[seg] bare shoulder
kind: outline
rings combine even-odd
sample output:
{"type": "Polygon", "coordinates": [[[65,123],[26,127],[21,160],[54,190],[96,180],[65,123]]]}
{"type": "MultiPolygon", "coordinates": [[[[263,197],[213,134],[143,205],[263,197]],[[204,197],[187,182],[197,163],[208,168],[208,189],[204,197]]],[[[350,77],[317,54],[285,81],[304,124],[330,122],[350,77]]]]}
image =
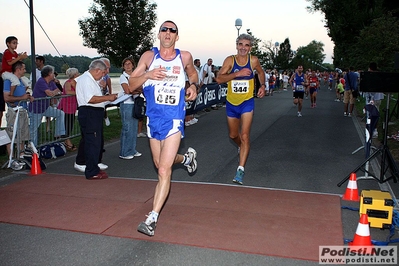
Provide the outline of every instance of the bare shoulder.
{"type": "Polygon", "coordinates": [[[234,56],[232,55],[228,56],[227,56],[223,62],[223,66],[231,66],[232,68],[234,61],[234,56]]]}
{"type": "Polygon", "coordinates": [[[184,64],[184,67],[188,67],[186,66],[191,65],[193,64],[193,59],[192,55],[189,51],[181,50],[180,51],[180,52],[183,64],[184,64]]]}
{"type": "Polygon", "coordinates": [[[251,55],[250,60],[251,60],[251,64],[254,66],[257,66],[255,65],[260,64],[259,60],[257,56],[251,55]]]}
{"type": "Polygon", "coordinates": [[[154,56],[154,52],[151,50],[147,50],[149,51],[144,52],[141,57],[140,60],[140,61],[149,62],[147,61],[151,62],[154,56]]]}
{"type": "Polygon", "coordinates": [[[192,55],[189,51],[181,50],[180,51],[181,55],[183,60],[190,60],[192,59],[192,55]]]}

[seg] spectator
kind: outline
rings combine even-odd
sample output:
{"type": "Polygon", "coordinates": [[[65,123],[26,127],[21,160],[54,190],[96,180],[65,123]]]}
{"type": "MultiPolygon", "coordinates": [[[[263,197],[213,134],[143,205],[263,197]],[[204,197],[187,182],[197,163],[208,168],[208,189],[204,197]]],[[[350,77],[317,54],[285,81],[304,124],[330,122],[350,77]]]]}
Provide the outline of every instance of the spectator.
{"type": "MultiPolygon", "coordinates": [[[[35,68],[36,72],[36,83],[37,81],[41,76],[41,71],[45,65],[45,58],[42,56],[36,56],[35,60],[36,70],[35,68]]],[[[30,80],[32,81],[33,76],[31,72],[30,80]]]]}
{"type": "MultiPolygon", "coordinates": [[[[107,66],[106,73],[102,78],[102,79],[99,84],[102,89],[102,91],[103,95],[107,95],[112,94],[112,90],[111,79],[109,75],[110,64],[110,60],[106,58],[101,58],[107,66]]],[[[105,106],[104,117],[105,125],[108,126],[110,125],[110,121],[107,115],[107,111],[106,110],[108,106],[105,106]]]]}
{"type": "MultiPolygon", "coordinates": [[[[203,65],[200,71],[199,76],[200,87],[205,84],[205,85],[208,84],[212,83],[215,77],[213,72],[212,71],[212,65],[213,61],[210,57],[207,61],[207,63],[203,65]]],[[[211,108],[212,109],[216,110],[218,109],[216,105],[212,105],[211,108]]],[[[205,108],[205,111],[209,112],[210,110],[209,106],[208,108],[205,108]]]]}
{"type": "Polygon", "coordinates": [[[288,76],[287,71],[284,71],[282,75],[283,85],[283,91],[287,91],[289,80],[289,74],[288,76]]]}
{"type": "MultiPolygon", "coordinates": [[[[27,100],[33,101],[33,97],[30,94],[26,92],[26,88],[21,79],[21,78],[25,73],[25,64],[21,61],[16,61],[12,66],[12,72],[16,77],[20,79],[20,84],[15,87],[13,94],[10,94],[11,88],[11,81],[8,79],[4,81],[4,90],[3,95],[8,109],[6,114],[6,118],[7,126],[6,131],[9,137],[12,138],[13,132],[13,127],[19,108],[19,112],[17,134],[17,139],[21,142],[16,144],[20,146],[20,151],[24,150],[24,142],[30,140],[29,133],[29,125],[27,111],[27,100]],[[19,132],[21,134],[18,136],[19,132]]],[[[12,168],[15,170],[21,170],[23,166],[16,161],[12,163],[12,168]]],[[[9,156],[11,153],[11,144],[7,144],[7,149],[9,156]]]]}
{"type": "Polygon", "coordinates": [[[337,86],[336,93],[336,100],[334,100],[338,102],[342,101],[345,89],[344,90],[345,82],[345,81],[343,77],[342,78],[342,74],[340,74],[339,83],[337,86]]]}
{"type": "Polygon", "coordinates": [[[37,99],[38,98],[54,97],[61,94],[61,91],[58,89],[53,81],[55,76],[53,66],[48,65],[43,68],[41,72],[41,76],[35,85],[33,92],[33,96],[36,100],[31,104],[29,105],[30,127],[31,140],[36,146],[38,143],[38,129],[41,123],[43,116],[50,117],[54,117],[56,121],[54,138],[62,138],[65,134],[65,116],[64,112],[54,107],[50,103],[50,99],[37,99]]]}
{"type": "Polygon", "coordinates": [[[20,78],[16,77],[12,72],[12,65],[18,61],[22,61],[28,57],[26,52],[19,54],[16,51],[18,44],[18,39],[14,36],[8,36],[5,41],[7,48],[3,54],[2,61],[1,76],[3,80],[0,80],[1,84],[2,82],[7,79],[11,81],[11,88],[10,93],[12,96],[14,91],[15,87],[20,85],[20,79],[23,82],[25,87],[29,87],[29,82],[24,76],[20,78]]]}
{"type": "Polygon", "coordinates": [[[351,117],[354,108],[354,104],[358,95],[358,86],[357,88],[358,80],[358,76],[353,70],[355,69],[352,67],[350,67],[349,70],[344,77],[345,81],[344,103],[344,116],[348,116],[351,117]]]}
{"type": "MultiPolygon", "coordinates": [[[[378,92],[372,92],[367,95],[366,94],[367,102],[372,102],[379,112],[380,109],[381,101],[382,100],[384,99],[384,93],[378,92]]],[[[373,62],[372,61],[369,65],[368,71],[373,72],[379,71],[378,70],[378,68],[377,63],[373,62]]],[[[373,138],[378,138],[378,131],[377,127],[376,127],[373,132],[373,138]]]]}
{"type": "Polygon", "coordinates": [[[103,95],[102,90],[98,82],[107,74],[108,67],[102,59],[92,60],[88,70],[77,79],[76,91],[76,95],[79,108],[78,117],[81,133],[81,138],[74,166],[76,170],[84,172],[86,179],[105,179],[109,177],[103,170],[108,169],[107,165],[101,163],[103,134],[103,125],[104,111],[106,102],[115,100],[117,96],[114,94],[103,95]]]}
{"type": "MultiPolygon", "coordinates": [[[[186,115],[185,120],[185,126],[190,126],[197,123],[198,121],[198,119],[194,117],[194,114],[190,114],[192,115],[186,115]]],[[[198,76],[199,76],[201,65],[200,59],[195,59],[194,62],[194,66],[197,72],[198,76]]],[[[186,74],[186,86],[187,88],[190,84],[188,82],[188,78],[186,74]]],[[[197,93],[199,92],[198,90],[197,93]]],[[[199,81],[198,82],[199,84],[199,81]]]]}
{"type": "MultiPolygon", "coordinates": [[[[3,114],[5,110],[5,104],[4,95],[3,93],[4,91],[3,86],[4,88],[4,83],[2,78],[0,76],[0,128],[1,126],[3,114]]],[[[1,71],[1,65],[0,67],[0,73],[1,71]]]]}
{"type": "MultiPolygon", "coordinates": [[[[133,92],[133,96],[120,103],[120,110],[121,114],[122,126],[120,138],[120,149],[119,158],[127,160],[131,160],[135,157],[141,156],[142,154],[136,150],[136,146],[138,127],[138,119],[134,118],[132,114],[134,110],[134,98],[139,96],[139,94],[143,91],[139,89],[133,92]]],[[[126,57],[122,62],[123,72],[120,77],[120,83],[124,94],[130,94],[128,80],[133,71],[135,67],[135,63],[132,57],[126,57]]]]}
{"type": "Polygon", "coordinates": [[[273,70],[270,75],[268,81],[269,79],[269,92],[270,96],[273,96],[274,88],[275,90],[276,78],[275,73],[273,70]]]}
{"type": "Polygon", "coordinates": [[[268,96],[269,96],[269,92],[270,88],[269,87],[270,71],[271,70],[267,69],[264,71],[265,75],[265,87],[266,85],[265,91],[265,95],[268,96]]]}
{"type": "MultiPolygon", "coordinates": [[[[62,95],[67,96],[61,99],[57,109],[63,110],[65,114],[65,123],[66,137],[71,137],[73,130],[75,122],[75,116],[77,108],[76,89],[76,81],[75,79],[79,76],[79,72],[77,68],[68,68],[66,71],[66,75],[68,76],[68,80],[64,84],[62,95]]],[[[70,151],[74,151],[78,148],[74,145],[69,138],[67,138],[64,142],[66,149],[70,151]]]]}

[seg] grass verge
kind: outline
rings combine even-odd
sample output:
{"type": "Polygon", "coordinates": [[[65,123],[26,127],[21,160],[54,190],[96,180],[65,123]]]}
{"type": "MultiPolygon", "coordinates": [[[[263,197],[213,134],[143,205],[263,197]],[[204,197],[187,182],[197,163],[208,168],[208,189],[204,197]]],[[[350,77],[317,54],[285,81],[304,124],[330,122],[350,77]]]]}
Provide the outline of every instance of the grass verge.
{"type": "MultiPolygon", "coordinates": [[[[389,105],[389,120],[387,134],[388,138],[387,141],[387,145],[391,153],[397,164],[399,163],[399,141],[389,137],[394,135],[398,135],[399,129],[399,93],[394,93],[396,94],[391,94],[389,105]]],[[[377,127],[379,135],[377,141],[378,139],[379,144],[382,144],[384,136],[384,130],[383,125],[385,122],[385,116],[387,108],[387,94],[381,102],[380,109],[380,116],[377,127]]],[[[365,98],[360,97],[359,101],[357,101],[355,105],[357,113],[359,117],[364,117],[363,110],[365,104],[365,98]]]]}

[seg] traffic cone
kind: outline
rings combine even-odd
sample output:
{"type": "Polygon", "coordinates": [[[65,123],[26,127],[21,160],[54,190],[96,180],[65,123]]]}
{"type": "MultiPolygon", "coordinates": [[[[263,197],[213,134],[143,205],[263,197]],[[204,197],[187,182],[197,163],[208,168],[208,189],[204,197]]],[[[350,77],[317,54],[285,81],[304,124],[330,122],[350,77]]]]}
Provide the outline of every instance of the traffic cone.
{"type": "Polygon", "coordinates": [[[33,153],[32,158],[31,170],[30,174],[33,175],[38,175],[42,173],[42,168],[41,170],[40,162],[39,162],[37,153],[33,153]]]}
{"type": "MultiPolygon", "coordinates": [[[[372,248],[371,247],[373,246],[371,242],[370,232],[368,220],[368,215],[366,214],[361,214],[360,220],[354,237],[353,241],[348,243],[349,246],[353,247],[357,247],[361,246],[364,247],[362,252],[366,252],[366,254],[370,252],[372,248]]],[[[359,249],[357,248],[352,248],[357,250],[359,249]]]]}
{"type": "Polygon", "coordinates": [[[356,178],[356,173],[351,173],[346,191],[342,198],[343,200],[354,201],[359,201],[359,197],[357,185],[356,178]]]}

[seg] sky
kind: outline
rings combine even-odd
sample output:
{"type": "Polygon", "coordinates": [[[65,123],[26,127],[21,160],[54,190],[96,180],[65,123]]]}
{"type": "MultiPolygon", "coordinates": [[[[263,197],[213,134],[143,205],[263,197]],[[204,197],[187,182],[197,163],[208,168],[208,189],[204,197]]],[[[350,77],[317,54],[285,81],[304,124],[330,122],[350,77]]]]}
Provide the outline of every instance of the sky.
{"type": "MultiPolygon", "coordinates": [[[[288,37],[293,50],[307,45],[314,40],[324,43],[325,63],[331,63],[334,44],[328,36],[323,20],[324,15],[320,13],[310,13],[305,9],[310,3],[304,0],[204,0],[198,1],[176,0],[157,0],[157,14],[158,18],[156,30],[164,20],[173,20],[179,28],[179,39],[175,47],[192,53],[193,58],[199,58],[203,64],[211,57],[215,65],[221,65],[226,57],[232,54],[236,54],[235,40],[238,34],[235,24],[236,19],[242,19],[242,27],[238,33],[246,33],[246,28],[250,30],[255,37],[265,42],[281,43],[288,37]]],[[[33,0],[33,6],[34,14],[61,55],[81,55],[91,57],[99,56],[96,50],[83,46],[83,40],[79,33],[78,20],[91,16],[88,12],[93,0],[33,0]]],[[[30,0],[0,0],[0,5],[2,12],[0,19],[0,37],[3,41],[4,48],[1,52],[6,49],[5,38],[12,35],[18,37],[17,53],[26,52],[31,55],[29,9],[27,5],[30,0]],[[17,10],[19,16],[15,15],[17,10]]],[[[52,45],[37,22],[35,21],[34,29],[35,35],[35,48],[36,54],[50,54],[54,56],[59,56],[58,52],[52,45]]],[[[156,40],[154,45],[158,45],[160,41],[156,40]]]]}

